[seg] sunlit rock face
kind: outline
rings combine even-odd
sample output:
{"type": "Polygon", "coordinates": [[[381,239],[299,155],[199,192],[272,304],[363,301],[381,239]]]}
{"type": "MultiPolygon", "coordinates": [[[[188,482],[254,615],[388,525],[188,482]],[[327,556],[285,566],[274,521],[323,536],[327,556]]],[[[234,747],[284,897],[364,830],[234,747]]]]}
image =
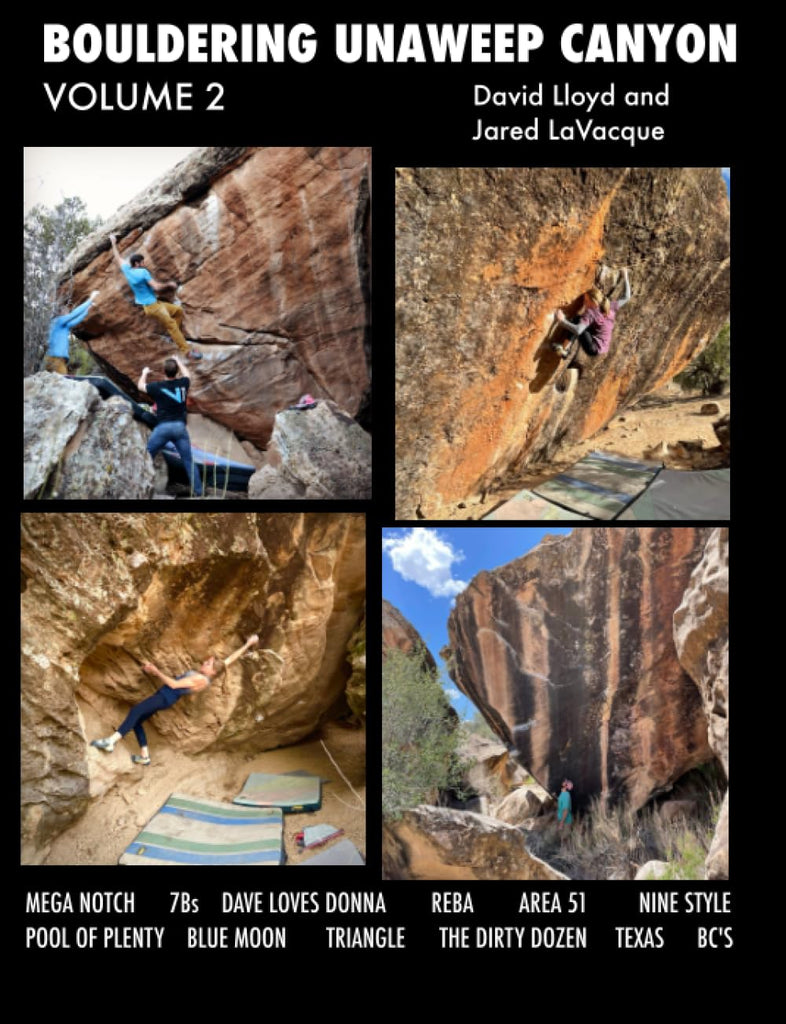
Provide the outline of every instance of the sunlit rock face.
{"type": "Polygon", "coordinates": [[[396,196],[397,515],[401,518],[457,518],[459,503],[486,490],[508,469],[551,457],[563,443],[590,437],[640,396],[664,384],[689,363],[727,321],[729,309],[729,202],[719,168],[441,168],[399,169],[396,196]],[[578,310],[582,294],[598,282],[610,298],[621,297],[623,268],[629,267],[634,298],[619,312],[609,353],[567,373],[551,345],[552,314],[559,306],[569,317],[578,310]]]}
{"type": "Polygon", "coordinates": [[[194,340],[204,359],[189,365],[192,381],[188,404],[194,410],[229,427],[236,435],[262,448],[269,440],[276,413],[297,401],[305,393],[332,400],[352,416],[368,414],[370,370],[370,151],[360,148],[224,148],[199,149],[126,205],[74,251],[61,282],[61,296],[81,301],[94,289],[100,289],[100,300],[77,331],[116,382],[132,389],[144,365],[160,368],[165,358],[178,352],[161,326],[142,312],[109,252],[108,232],[117,231],[122,258],[140,251],[155,280],[177,282],[177,293],[162,293],[161,298],[183,304],[185,337],[194,340]]]}
{"type": "Polygon", "coordinates": [[[564,776],[574,780],[580,804],[596,793],[639,807],[689,769],[713,759],[706,718],[697,687],[681,665],[674,642],[673,615],[704,552],[710,531],[706,528],[578,528],[566,537],[550,537],[523,557],[492,571],[479,573],[456,599],[448,624],[453,680],[481,711],[500,737],[547,790],[555,792],[564,776]]]}

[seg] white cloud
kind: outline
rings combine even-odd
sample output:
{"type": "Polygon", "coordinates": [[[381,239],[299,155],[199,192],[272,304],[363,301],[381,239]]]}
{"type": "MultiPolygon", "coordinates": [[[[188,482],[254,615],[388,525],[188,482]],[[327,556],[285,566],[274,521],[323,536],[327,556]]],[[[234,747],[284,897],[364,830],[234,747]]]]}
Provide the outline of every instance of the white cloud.
{"type": "Polygon", "coordinates": [[[463,696],[457,689],[453,688],[445,688],[443,692],[447,698],[451,702],[460,698],[463,696]]]}
{"type": "Polygon", "coordinates": [[[424,587],[435,597],[453,597],[467,587],[467,582],[452,577],[452,565],[463,560],[463,553],[454,549],[450,543],[439,536],[436,530],[425,528],[413,528],[401,535],[383,538],[382,547],[391,559],[394,570],[406,580],[424,587]]]}

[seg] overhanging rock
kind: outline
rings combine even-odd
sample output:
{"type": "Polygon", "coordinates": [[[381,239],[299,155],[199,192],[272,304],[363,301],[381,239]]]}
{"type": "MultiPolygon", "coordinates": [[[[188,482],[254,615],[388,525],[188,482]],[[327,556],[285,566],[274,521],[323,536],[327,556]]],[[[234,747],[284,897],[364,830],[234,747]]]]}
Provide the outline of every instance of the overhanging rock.
{"type": "Polygon", "coordinates": [[[713,338],[729,317],[729,204],[719,169],[619,168],[601,169],[433,168],[399,170],[397,189],[397,315],[396,338],[397,511],[399,518],[460,518],[457,504],[484,491],[511,468],[550,458],[561,444],[593,436],[618,412],[671,379],[713,338]],[[634,297],[620,312],[609,353],[591,362],[577,378],[550,348],[552,315],[558,306],[570,315],[577,310],[582,294],[597,282],[614,298],[620,296],[622,268],[629,266],[634,297]]]}

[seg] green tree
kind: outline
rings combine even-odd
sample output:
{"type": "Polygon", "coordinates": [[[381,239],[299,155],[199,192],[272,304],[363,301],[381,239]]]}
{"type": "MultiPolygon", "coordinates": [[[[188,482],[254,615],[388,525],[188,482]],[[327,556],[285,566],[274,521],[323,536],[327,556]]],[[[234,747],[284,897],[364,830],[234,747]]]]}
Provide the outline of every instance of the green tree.
{"type": "Polygon", "coordinates": [[[721,394],[730,381],[730,324],[726,324],[714,339],[687,368],[673,379],[685,390],[700,390],[706,396],[721,394]]]}
{"type": "Polygon", "coordinates": [[[386,655],[383,665],[382,692],[382,806],[384,816],[393,819],[399,817],[404,810],[422,803],[433,803],[441,790],[459,787],[464,767],[456,753],[460,737],[457,722],[435,673],[425,666],[421,657],[393,650],[386,655]]]}
{"type": "MultiPolygon", "coordinates": [[[[77,197],[67,197],[53,209],[38,204],[27,214],[24,224],[24,292],[25,302],[23,358],[23,373],[27,376],[41,369],[46,349],[50,319],[56,314],[57,284],[68,255],[82,239],[100,225],[102,219],[89,217],[83,200],[77,197]]],[[[71,288],[67,284],[61,288],[60,300],[67,305],[72,304],[71,288]]]]}

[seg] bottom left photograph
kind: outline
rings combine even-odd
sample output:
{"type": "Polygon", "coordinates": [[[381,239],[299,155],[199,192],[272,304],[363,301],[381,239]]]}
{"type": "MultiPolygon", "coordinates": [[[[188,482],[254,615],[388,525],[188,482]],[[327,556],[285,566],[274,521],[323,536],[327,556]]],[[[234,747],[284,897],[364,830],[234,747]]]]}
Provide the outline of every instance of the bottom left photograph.
{"type": "Polygon", "coordinates": [[[355,513],[26,513],[21,515],[21,863],[35,865],[364,865],[366,849],[365,636],[365,516],[355,513]]]}

